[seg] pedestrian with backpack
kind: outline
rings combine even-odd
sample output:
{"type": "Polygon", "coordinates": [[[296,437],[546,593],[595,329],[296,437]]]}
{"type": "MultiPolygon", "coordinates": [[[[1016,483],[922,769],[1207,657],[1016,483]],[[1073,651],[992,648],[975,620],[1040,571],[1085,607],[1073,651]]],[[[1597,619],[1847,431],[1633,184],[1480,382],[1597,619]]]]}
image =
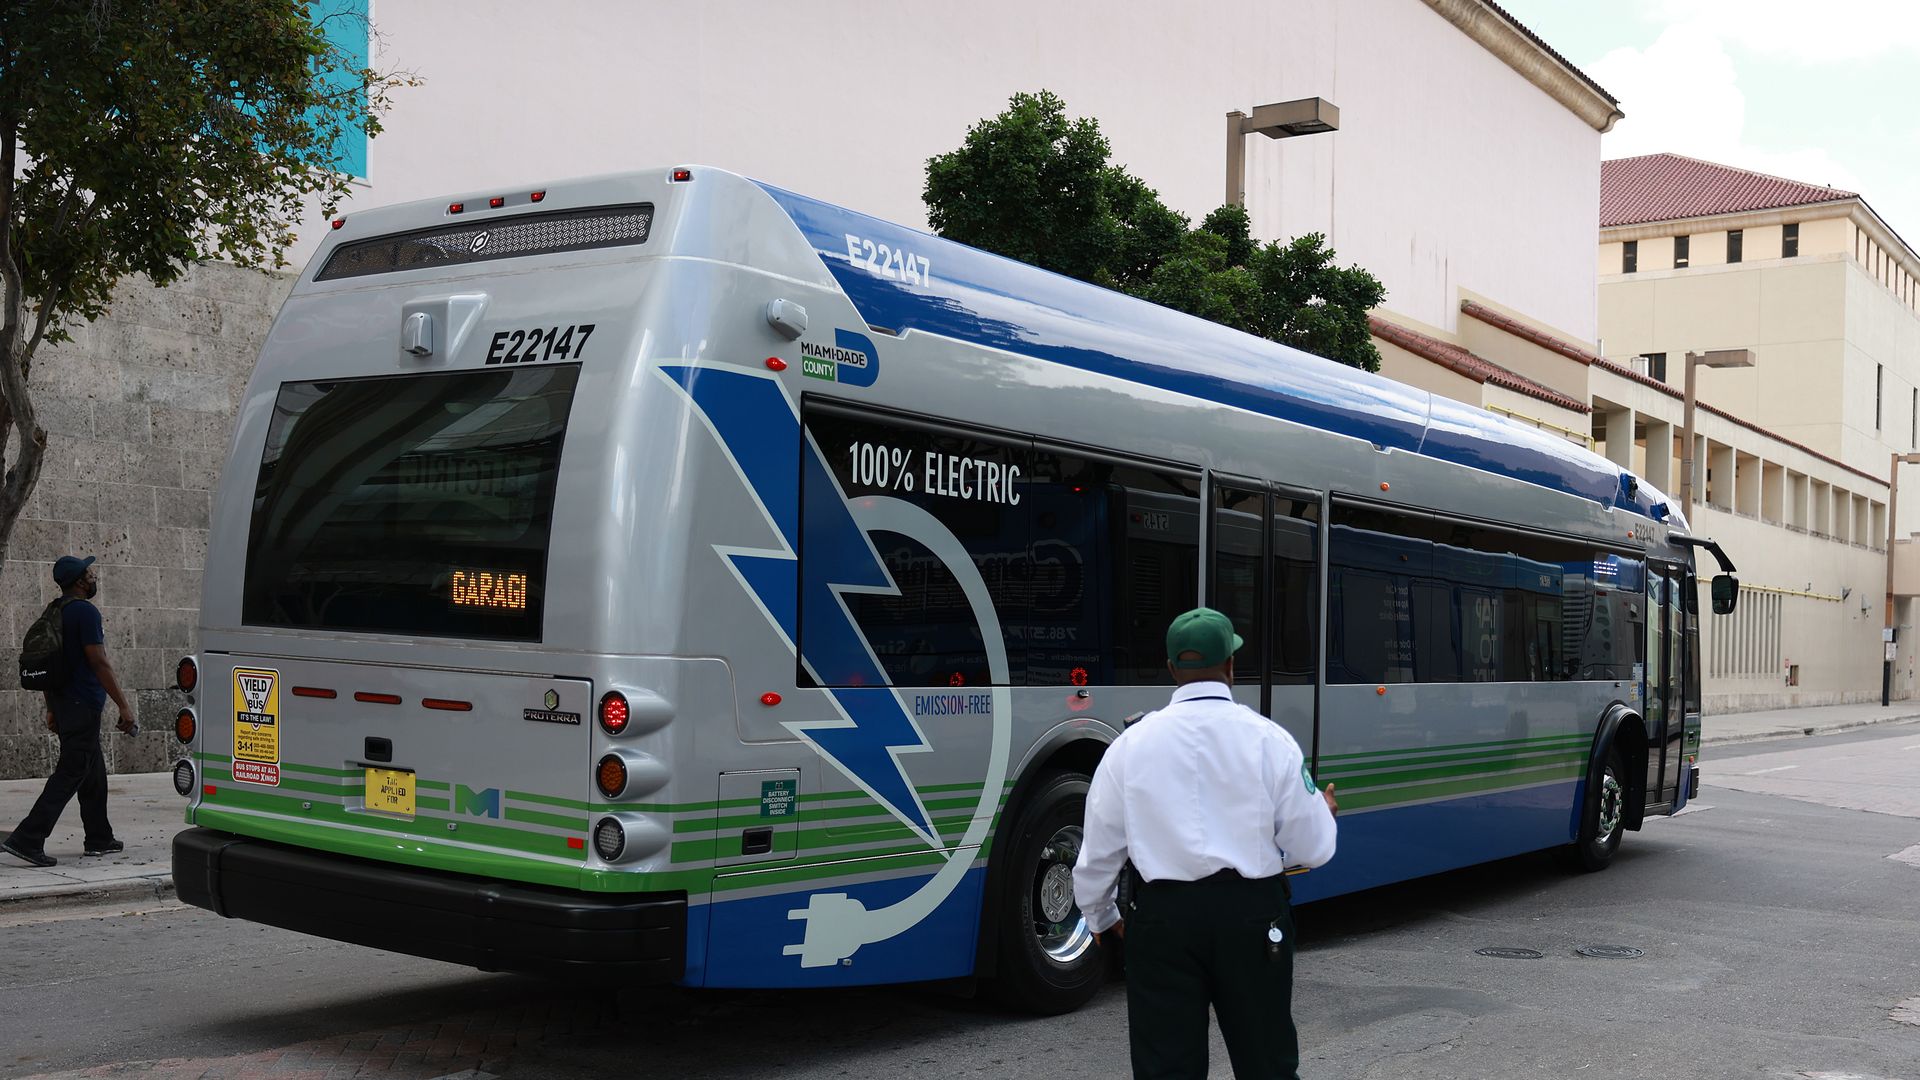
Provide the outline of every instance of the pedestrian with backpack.
{"type": "Polygon", "coordinates": [[[54,770],[29,814],[0,846],[0,850],[40,867],[54,866],[58,860],[45,853],[44,844],[69,800],[78,793],[84,830],[84,853],[90,857],[123,851],[125,845],[115,837],[107,815],[108,782],[102,744],[101,723],[105,700],[111,696],[119,712],[117,729],[126,734],[138,733],[136,714],[120,687],[105,650],[102,617],[91,601],[99,589],[93,559],[66,555],[54,562],[53,577],[63,592],[28,630],[20,658],[21,686],[45,694],[48,728],[59,736],[60,754],[54,770]]]}

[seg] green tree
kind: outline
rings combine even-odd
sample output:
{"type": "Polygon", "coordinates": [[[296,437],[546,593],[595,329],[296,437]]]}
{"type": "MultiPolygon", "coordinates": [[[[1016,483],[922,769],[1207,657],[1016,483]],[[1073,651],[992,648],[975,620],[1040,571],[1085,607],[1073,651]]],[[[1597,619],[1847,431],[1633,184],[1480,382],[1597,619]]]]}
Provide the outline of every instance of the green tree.
{"type": "Polygon", "coordinates": [[[332,168],[333,150],[351,132],[377,133],[392,90],[415,80],[362,69],[330,44],[305,0],[0,0],[0,383],[0,437],[12,450],[0,488],[0,562],[40,472],[47,436],[37,423],[27,380],[38,348],[67,338],[67,326],[105,314],[116,284],[136,273],[164,288],[194,263],[218,259],[246,266],[281,266],[299,221],[333,213],[351,180],[332,168]]]}
{"type": "Polygon", "coordinates": [[[1213,211],[1195,228],[1143,182],[1109,160],[1111,147],[1092,118],[1069,119],[1062,99],[1044,90],[1036,94],[1015,94],[1004,113],[972,126],[960,148],[929,160],[924,195],[932,228],[942,236],[1158,303],[1366,370],[1377,371],[1381,360],[1369,334],[1368,312],[1384,300],[1384,286],[1361,266],[1339,267],[1322,234],[1307,234],[1285,244],[1256,242],[1246,210],[1229,204],[1213,211]]]}

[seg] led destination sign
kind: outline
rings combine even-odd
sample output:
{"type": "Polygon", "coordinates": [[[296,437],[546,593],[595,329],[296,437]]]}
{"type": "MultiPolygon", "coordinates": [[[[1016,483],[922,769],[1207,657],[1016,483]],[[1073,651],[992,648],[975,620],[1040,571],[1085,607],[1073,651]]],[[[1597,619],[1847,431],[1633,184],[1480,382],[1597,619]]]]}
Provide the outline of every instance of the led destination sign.
{"type": "Polygon", "coordinates": [[[529,578],[526,574],[472,569],[453,569],[450,578],[450,600],[453,607],[518,612],[526,611],[529,578]]]}

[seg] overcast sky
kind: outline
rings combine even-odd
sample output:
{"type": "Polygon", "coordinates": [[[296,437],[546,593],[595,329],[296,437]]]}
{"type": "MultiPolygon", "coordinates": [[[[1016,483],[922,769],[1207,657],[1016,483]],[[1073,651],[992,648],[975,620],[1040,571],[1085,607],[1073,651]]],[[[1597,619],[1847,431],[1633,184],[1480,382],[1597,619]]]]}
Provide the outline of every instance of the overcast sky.
{"type": "Polygon", "coordinates": [[[1912,76],[1920,56],[1920,0],[1583,0],[1499,0],[1500,4],[1620,100],[1625,116],[1602,140],[1604,158],[1668,151],[1860,193],[1910,245],[1920,246],[1920,84],[1912,76]]]}

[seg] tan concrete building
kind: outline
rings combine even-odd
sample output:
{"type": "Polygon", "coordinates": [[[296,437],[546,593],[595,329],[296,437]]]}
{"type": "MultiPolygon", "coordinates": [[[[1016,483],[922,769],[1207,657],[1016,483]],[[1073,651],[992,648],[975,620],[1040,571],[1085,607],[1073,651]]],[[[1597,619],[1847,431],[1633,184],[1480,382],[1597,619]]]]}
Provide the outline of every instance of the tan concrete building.
{"type": "MultiPolygon", "coordinates": [[[[1694,523],[1721,540],[1741,565],[1744,595],[1738,614],[1708,621],[1705,644],[1709,697],[1728,705],[1758,706],[1877,700],[1881,687],[1891,457],[1920,447],[1920,258],[1859,195],[1664,153],[1604,163],[1599,243],[1600,351],[1609,366],[1633,373],[1593,396],[1594,436],[1604,450],[1671,492],[1679,488],[1677,426],[1688,351],[1750,349],[1753,368],[1699,371],[1694,523]]],[[[1896,659],[1892,695],[1907,698],[1914,688],[1912,647],[1896,659]]],[[[1920,526],[1919,490],[1902,503],[1895,531],[1903,537],[1920,526]]],[[[1910,603],[1900,600],[1896,622],[1911,625],[1910,603]]]]}

